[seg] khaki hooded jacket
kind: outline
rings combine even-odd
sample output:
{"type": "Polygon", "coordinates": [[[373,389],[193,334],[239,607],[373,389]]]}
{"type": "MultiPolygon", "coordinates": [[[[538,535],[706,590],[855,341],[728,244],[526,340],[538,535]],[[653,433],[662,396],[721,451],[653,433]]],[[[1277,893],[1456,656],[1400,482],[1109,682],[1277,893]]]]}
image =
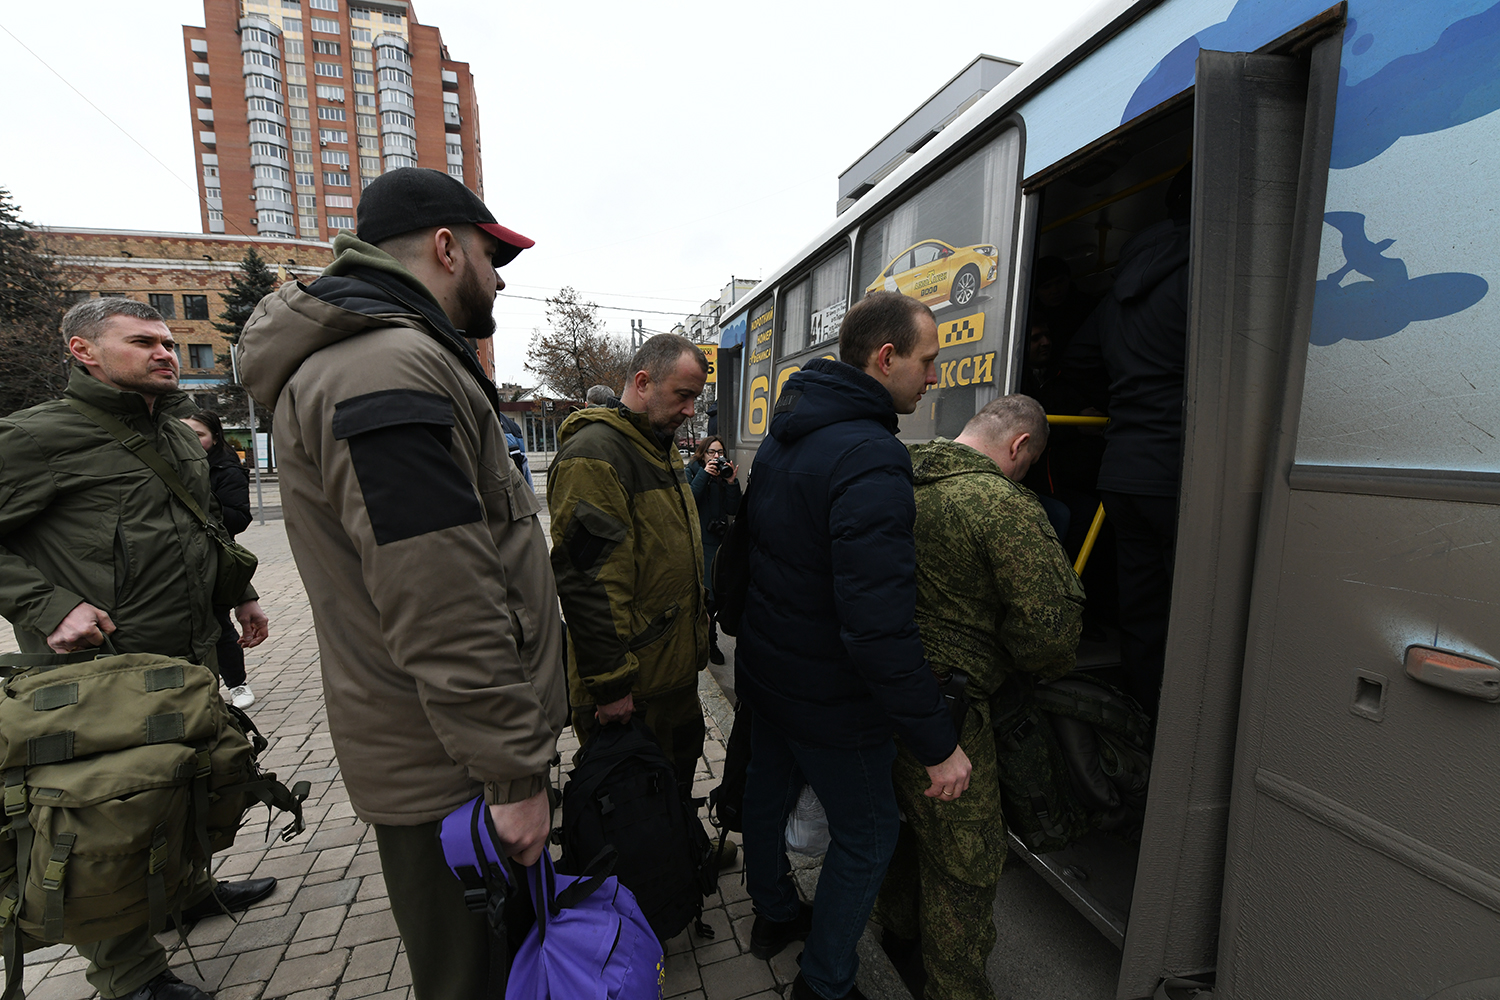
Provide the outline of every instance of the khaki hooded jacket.
{"type": "Polygon", "coordinates": [[[467,344],[426,289],[393,258],[345,233],[334,240],[336,260],[313,285],[288,284],[259,304],[241,341],[243,379],[256,398],[275,409],[274,435],[288,537],[314,613],[331,736],[352,805],[361,819],[385,825],[415,825],[439,819],[482,790],[489,803],[518,802],[544,789],[566,713],[561,621],[537,499],[514,466],[494,406],[494,390],[467,344]]]}
{"type": "Polygon", "coordinates": [[[662,442],[646,416],[615,403],[574,412],[559,429],[559,448],[547,475],[553,544],[552,555],[570,635],[568,668],[571,705],[578,711],[613,702],[631,693],[637,700],[694,687],[708,657],[708,620],[698,513],[678,451],[671,441],[662,442]]]}

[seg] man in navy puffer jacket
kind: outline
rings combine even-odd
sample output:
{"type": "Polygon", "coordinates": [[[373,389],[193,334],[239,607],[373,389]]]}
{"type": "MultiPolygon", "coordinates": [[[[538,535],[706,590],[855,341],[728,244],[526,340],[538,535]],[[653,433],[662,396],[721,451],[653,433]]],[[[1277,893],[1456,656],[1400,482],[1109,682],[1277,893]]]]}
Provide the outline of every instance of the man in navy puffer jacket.
{"type": "Polygon", "coordinates": [[[816,360],[788,380],[775,408],[770,436],[756,455],[749,492],[750,583],[736,654],[736,690],[755,719],[743,813],[747,886],[755,908],[751,952],[768,959],[793,939],[807,938],[792,996],[801,1000],[858,998],[856,948],[896,843],[899,816],[892,787],[893,733],[898,731],[933,777],[927,794],[950,802],[967,788],[970,767],[924,654],[914,619],[916,597],[913,494],[909,454],[896,435],[898,413],[911,413],[936,376],[937,328],[929,308],[917,300],[887,291],[869,295],[844,316],[839,341],[841,361],[816,360]],[[783,829],[805,779],[826,810],[832,838],[811,913],[800,905],[784,850],[783,829]]]}

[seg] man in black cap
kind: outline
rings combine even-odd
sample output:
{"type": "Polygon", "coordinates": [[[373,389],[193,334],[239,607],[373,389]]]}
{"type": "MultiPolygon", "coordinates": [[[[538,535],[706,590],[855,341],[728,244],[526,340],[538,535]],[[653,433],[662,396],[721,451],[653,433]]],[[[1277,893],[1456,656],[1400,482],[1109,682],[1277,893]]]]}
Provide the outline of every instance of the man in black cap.
{"type": "Polygon", "coordinates": [[[548,772],[568,711],[558,600],[536,498],[509,457],[494,384],[483,371],[471,341],[493,334],[492,304],[503,283],[495,270],[534,242],[501,226],[476,195],[442,172],[407,167],[374,180],[359,202],[359,231],[334,238],[335,262],[309,287],[289,284],[260,303],[242,338],[244,382],[259,401],[275,407],[275,435],[288,537],[314,613],[330,732],[354,813],[374,828],[390,902],[407,954],[417,1000],[495,995],[505,972],[504,952],[493,950],[486,916],[466,908],[462,885],[445,866],[436,828],[445,815],[482,794],[505,854],[526,866],[538,859],[550,830],[548,772]]]}

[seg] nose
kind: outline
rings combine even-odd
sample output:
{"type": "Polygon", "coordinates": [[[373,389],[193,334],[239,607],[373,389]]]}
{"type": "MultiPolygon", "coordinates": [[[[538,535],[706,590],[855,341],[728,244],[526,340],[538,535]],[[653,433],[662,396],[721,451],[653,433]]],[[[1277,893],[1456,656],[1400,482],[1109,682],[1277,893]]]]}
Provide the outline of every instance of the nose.
{"type": "Polygon", "coordinates": [[[930,386],[937,384],[938,380],[937,370],[935,364],[930,364],[927,368],[925,379],[925,384],[930,386]]]}
{"type": "Polygon", "coordinates": [[[496,289],[497,293],[504,290],[506,286],[506,284],[502,276],[496,270],[496,289]]]}

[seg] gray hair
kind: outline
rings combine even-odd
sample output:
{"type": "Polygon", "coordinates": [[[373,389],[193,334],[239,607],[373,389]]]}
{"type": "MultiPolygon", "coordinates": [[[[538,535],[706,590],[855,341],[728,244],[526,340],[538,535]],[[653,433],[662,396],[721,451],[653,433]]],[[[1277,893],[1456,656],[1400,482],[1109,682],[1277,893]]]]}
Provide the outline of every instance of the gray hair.
{"type": "Polygon", "coordinates": [[[601,406],[606,405],[617,398],[615,393],[609,386],[602,384],[597,384],[588,389],[585,398],[586,406],[601,406]]]}
{"type": "Polygon", "coordinates": [[[115,316],[124,316],[162,323],[163,316],[151,305],[128,298],[108,296],[88,299],[73,306],[65,314],[61,323],[61,331],[65,342],[75,335],[90,342],[97,338],[107,320],[115,316]]]}
{"type": "Polygon", "coordinates": [[[698,346],[686,338],[676,334],[662,333],[651,337],[640,347],[630,361],[627,378],[632,379],[637,372],[645,371],[653,382],[660,382],[668,377],[682,355],[690,353],[705,375],[710,367],[706,357],[698,346]]]}
{"type": "Polygon", "coordinates": [[[1046,445],[1050,430],[1044,409],[1034,398],[1021,394],[1013,394],[998,398],[985,405],[965,426],[964,433],[1000,443],[1007,443],[1017,435],[1028,432],[1031,436],[1030,447],[1033,454],[1039,454],[1046,445]]]}

